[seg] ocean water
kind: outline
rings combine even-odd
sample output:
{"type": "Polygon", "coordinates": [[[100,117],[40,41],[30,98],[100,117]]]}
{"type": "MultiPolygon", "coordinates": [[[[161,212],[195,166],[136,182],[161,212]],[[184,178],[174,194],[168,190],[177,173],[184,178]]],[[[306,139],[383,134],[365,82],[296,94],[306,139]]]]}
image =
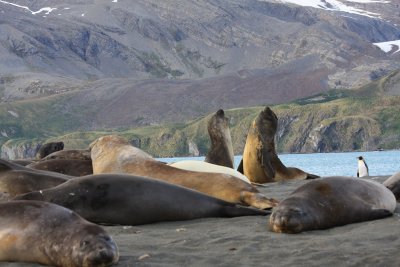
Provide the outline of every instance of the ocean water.
{"type": "MultiPolygon", "coordinates": [[[[286,167],[297,167],[307,172],[321,176],[357,176],[357,168],[358,156],[363,156],[369,168],[369,172],[370,176],[390,175],[400,171],[400,150],[393,150],[391,151],[352,152],[336,153],[321,153],[299,154],[279,154],[279,157],[286,167]]],[[[199,160],[203,161],[205,157],[177,157],[175,158],[159,158],[159,160],[166,162],[173,162],[183,160],[199,160]]],[[[242,156],[235,156],[235,167],[239,165],[242,156]]]]}

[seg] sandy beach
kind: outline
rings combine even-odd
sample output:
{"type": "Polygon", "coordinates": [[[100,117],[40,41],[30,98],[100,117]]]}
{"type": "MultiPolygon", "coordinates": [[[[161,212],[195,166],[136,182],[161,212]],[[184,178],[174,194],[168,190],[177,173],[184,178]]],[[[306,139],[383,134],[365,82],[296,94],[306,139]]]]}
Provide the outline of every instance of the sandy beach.
{"type": "MultiPolygon", "coordinates": [[[[394,215],[384,219],[347,225],[326,230],[311,231],[293,235],[272,233],[268,229],[268,222],[269,216],[252,216],[232,218],[213,218],[135,226],[104,226],[112,235],[117,243],[120,251],[120,260],[117,266],[268,266],[400,266],[400,205],[398,204],[394,215]]],[[[267,195],[281,200],[306,181],[273,183],[259,189],[267,195]]],[[[0,267],[17,266],[41,266],[36,264],[14,263],[0,263],[0,267]]],[[[388,176],[367,178],[383,182],[388,176]]]]}

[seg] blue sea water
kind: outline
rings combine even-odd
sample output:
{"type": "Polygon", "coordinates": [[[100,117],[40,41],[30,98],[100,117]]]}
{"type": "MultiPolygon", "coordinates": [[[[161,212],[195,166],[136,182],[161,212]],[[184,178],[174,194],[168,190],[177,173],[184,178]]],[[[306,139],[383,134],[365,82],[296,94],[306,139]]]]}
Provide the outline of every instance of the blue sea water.
{"type": "MultiPolygon", "coordinates": [[[[294,154],[280,154],[279,157],[286,167],[297,167],[307,172],[321,176],[357,176],[357,156],[363,156],[367,163],[369,168],[369,172],[370,176],[390,175],[400,171],[400,150],[393,150],[391,151],[381,151],[359,152],[329,153],[294,154]]],[[[159,160],[166,162],[173,162],[181,160],[199,160],[203,161],[205,157],[177,157],[175,158],[160,158],[159,160]]],[[[239,165],[242,156],[235,156],[235,167],[239,165]]]]}

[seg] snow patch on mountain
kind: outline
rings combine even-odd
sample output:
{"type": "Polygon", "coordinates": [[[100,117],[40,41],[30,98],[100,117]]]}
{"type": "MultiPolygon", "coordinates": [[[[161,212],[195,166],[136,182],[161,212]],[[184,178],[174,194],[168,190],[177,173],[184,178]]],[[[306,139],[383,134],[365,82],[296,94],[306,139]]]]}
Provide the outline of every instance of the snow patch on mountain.
{"type": "Polygon", "coordinates": [[[373,3],[380,3],[384,4],[386,3],[390,3],[390,1],[384,0],[348,0],[343,2],[335,0],[275,0],[282,3],[289,3],[304,6],[322,9],[332,11],[336,11],[349,13],[366,16],[374,18],[380,18],[380,14],[371,12],[346,5],[345,2],[364,3],[364,4],[373,3]]]}
{"type": "Polygon", "coordinates": [[[20,8],[24,9],[30,12],[34,15],[44,12],[46,12],[45,14],[47,15],[54,10],[58,8],[44,7],[36,11],[32,11],[29,7],[25,6],[22,6],[14,3],[1,0],[0,0],[0,4],[1,3],[14,6],[20,8]]]}
{"type": "Polygon", "coordinates": [[[372,43],[377,46],[386,53],[392,52],[390,53],[392,54],[396,53],[400,51],[400,40],[396,40],[392,41],[382,42],[376,43],[372,43]]]}

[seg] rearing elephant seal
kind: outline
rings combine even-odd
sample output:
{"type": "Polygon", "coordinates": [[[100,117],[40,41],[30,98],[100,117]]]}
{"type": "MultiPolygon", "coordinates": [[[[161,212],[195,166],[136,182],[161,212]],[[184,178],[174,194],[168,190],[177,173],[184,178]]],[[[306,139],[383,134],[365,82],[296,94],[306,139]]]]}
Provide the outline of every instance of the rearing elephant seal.
{"type": "Polygon", "coordinates": [[[275,142],[274,140],[278,124],[278,119],[274,112],[269,107],[265,107],[254,120],[249,129],[243,154],[243,158],[237,170],[242,173],[254,183],[265,183],[286,180],[298,179],[298,180],[319,178],[319,176],[307,173],[297,168],[287,167],[281,162],[275,150],[275,142]]]}
{"type": "Polygon", "coordinates": [[[65,207],[75,211],[84,218],[92,222],[122,225],[137,225],[157,222],[187,220],[208,217],[228,217],[258,215],[265,215],[271,212],[238,205],[214,198],[193,190],[151,178],[120,174],[99,174],[71,179],[65,183],[53,188],[17,196],[15,199],[35,200],[48,201],[65,207]]]}
{"type": "Polygon", "coordinates": [[[126,173],[140,176],[144,176],[162,180],[196,190],[209,195],[229,202],[247,205],[262,209],[270,208],[278,202],[263,195],[253,186],[237,178],[227,174],[194,172],[180,169],[169,166],[154,159],[149,155],[143,151],[130,145],[127,141],[120,137],[115,135],[101,137],[91,143],[91,155],[94,174],[107,173],[126,173]]]}
{"type": "Polygon", "coordinates": [[[97,225],[86,221],[74,212],[63,207],[50,203],[38,201],[12,201],[0,204],[0,261],[6,261],[29,262],[62,267],[78,267],[85,266],[89,267],[106,266],[110,266],[118,261],[119,255],[117,246],[111,237],[104,229],[97,225]]]}
{"type": "Polygon", "coordinates": [[[382,218],[392,215],[396,207],[396,200],[392,192],[383,185],[373,181],[360,179],[349,177],[327,177],[312,181],[298,188],[279,204],[272,212],[269,223],[271,231],[282,233],[298,233],[304,231],[320,229],[324,229],[347,224],[382,218]]]}
{"type": "Polygon", "coordinates": [[[211,146],[205,158],[205,162],[223,166],[231,168],[234,168],[234,155],[233,148],[229,126],[229,120],[225,116],[224,112],[221,108],[212,116],[208,122],[208,131],[210,138],[211,142],[211,146]]]}

